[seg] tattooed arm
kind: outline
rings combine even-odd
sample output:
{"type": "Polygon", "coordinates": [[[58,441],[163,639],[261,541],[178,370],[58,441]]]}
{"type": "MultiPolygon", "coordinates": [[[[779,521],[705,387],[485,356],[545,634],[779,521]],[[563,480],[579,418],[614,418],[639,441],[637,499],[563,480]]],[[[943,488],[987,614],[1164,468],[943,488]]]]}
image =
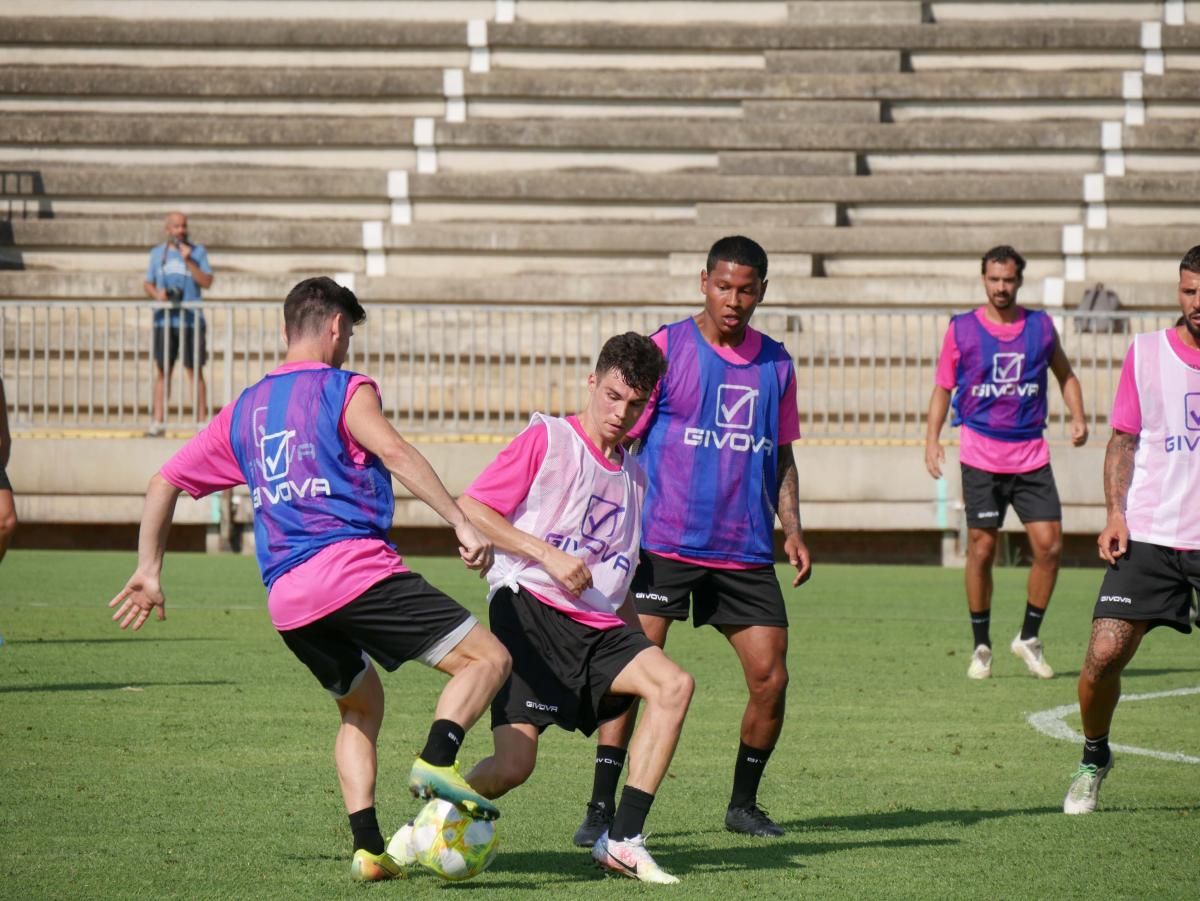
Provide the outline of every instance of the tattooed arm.
{"type": "Polygon", "coordinates": [[[1099,556],[1112,565],[1127,552],[1129,537],[1125,516],[1127,497],[1134,471],[1134,458],[1139,442],[1139,435],[1114,430],[1107,446],[1104,467],[1104,486],[1107,515],[1107,524],[1098,537],[1099,556]]]}
{"type": "Polygon", "coordinates": [[[798,493],[798,474],[791,445],[784,445],[779,450],[778,467],[779,496],[777,514],[785,536],[784,547],[790,564],[796,568],[797,574],[792,583],[793,587],[797,587],[808,579],[811,573],[811,561],[808,549],[804,541],[800,519],[798,493]]]}

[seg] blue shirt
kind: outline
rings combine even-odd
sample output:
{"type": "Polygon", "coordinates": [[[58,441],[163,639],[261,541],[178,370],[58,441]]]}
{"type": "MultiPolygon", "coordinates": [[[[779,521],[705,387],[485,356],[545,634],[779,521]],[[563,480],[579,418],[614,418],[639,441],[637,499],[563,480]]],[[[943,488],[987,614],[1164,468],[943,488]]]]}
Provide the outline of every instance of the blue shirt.
{"type": "MultiPolygon", "coordinates": [[[[145,276],[145,281],[160,290],[169,291],[173,289],[182,291],[181,302],[197,302],[202,300],[201,289],[193,277],[183,257],[175,246],[162,242],[150,251],[148,267],[145,276]]],[[[193,243],[191,257],[202,272],[210,275],[212,271],[203,245],[193,243]]],[[[171,309],[170,314],[170,324],[176,328],[180,323],[180,309],[171,309]]],[[[166,310],[160,309],[155,312],[154,323],[157,327],[163,323],[166,310]]],[[[196,315],[195,311],[189,310],[185,312],[187,326],[193,326],[196,315]]]]}

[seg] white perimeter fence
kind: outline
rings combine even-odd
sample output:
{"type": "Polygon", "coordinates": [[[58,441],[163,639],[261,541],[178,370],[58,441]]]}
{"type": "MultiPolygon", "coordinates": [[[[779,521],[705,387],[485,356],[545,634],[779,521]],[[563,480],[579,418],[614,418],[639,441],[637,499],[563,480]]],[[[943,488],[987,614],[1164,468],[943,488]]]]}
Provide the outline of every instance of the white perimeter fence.
{"type": "MultiPolygon", "coordinates": [[[[387,417],[406,435],[501,436],[514,434],[535,410],[558,414],[578,410],[585,395],[586,377],[605,338],[623,331],[650,332],[695,310],[683,307],[368,305],[368,320],[356,328],[347,366],[379,381],[387,417]]],[[[795,358],[802,431],[806,437],[860,441],[911,441],[923,438],[923,422],[949,310],[785,308],[766,306],[756,313],[753,326],[783,341],[795,358]]],[[[149,424],[155,368],[153,306],[143,303],[65,302],[0,302],[0,372],[6,391],[13,429],[145,429],[149,424]]],[[[202,368],[211,407],[223,405],[283,360],[281,304],[202,304],[208,359],[202,368]]],[[[1170,325],[1179,313],[1165,311],[1105,314],[1052,311],[1065,348],[1082,383],[1088,416],[1093,428],[1107,421],[1123,357],[1133,334],[1170,325]]],[[[167,426],[187,429],[205,421],[210,411],[197,410],[197,384],[185,376],[184,359],[198,360],[200,331],[184,329],[180,337],[193,343],[191,356],[181,348],[170,381],[167,426]]],[[[1064,406],[1051,376],[1050,437],[1065,435],[1064,406]]]]}

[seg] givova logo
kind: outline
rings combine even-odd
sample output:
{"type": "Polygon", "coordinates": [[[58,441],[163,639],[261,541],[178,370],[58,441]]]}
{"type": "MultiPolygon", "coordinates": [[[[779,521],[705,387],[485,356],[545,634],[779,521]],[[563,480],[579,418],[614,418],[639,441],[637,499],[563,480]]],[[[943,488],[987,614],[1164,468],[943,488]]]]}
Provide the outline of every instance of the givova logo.
{"type": "Polygon", "coordinates": [[[252,505],[257,509],[267,502],[272,504],[291,503],[298,498],[333,495],[327,479],[310,477],[298,484],[289,478],[290,464],[294,458],[316,458],[315,447],[310,443],[298,443],[293,451],[292,443],[297,433],[293,430],[285,429],[268,434],[266,428],[268,407],[256,407],[253,416],[253,427],[256,445],[259,451],[259,458],[256,463],[266,484],[252,489],[252,505]]]}
{"type": "Polygon", "coordinates": [[[1187,430],[1200,431],[1200,392],[1191,392],[1184,395],[1185,413],[1185,422],[1187,430]]]}
{"type": "Polygon", "coordinates": [[[629,573],[632,569],[631,562],[627,556],[610,547],[609,542],[616,536],[625,507],[599,495],[591,495],[580,524],[578,537],[552,532],[545,536],[546,542],[568,553],[581,550],[599,559],[599,563],[609,563],[615,568],[629,573]]]}
{"type": "Polygon", "coordinates": [[[1025,355],[1020,353],[1003,352],[1005,353],[996,353],[993,357],[992,381],[998,383],[1006,383],[1017,382],[1021,380],[1025,355]]]}
{"type": "Polygon", "coordinates": [[[769,453],[774,449],[774,442],[765,436],[757,438],[749,433],[754,424],[755,402],[760,393],[759,389],[744,385],[722,384],[718,386],[715,422],[718,431],[694,427],[685,428],[683,439],[685,445],[693,447],[714,447],[719,450],[725,448],[742,453],[757,453],[764,450],[769,453]]]}

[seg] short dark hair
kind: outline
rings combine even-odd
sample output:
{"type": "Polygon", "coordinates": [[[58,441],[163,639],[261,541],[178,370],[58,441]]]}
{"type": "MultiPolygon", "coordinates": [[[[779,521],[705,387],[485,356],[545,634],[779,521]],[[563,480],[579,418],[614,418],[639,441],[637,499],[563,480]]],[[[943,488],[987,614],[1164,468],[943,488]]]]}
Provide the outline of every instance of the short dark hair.
{"type": "Polygon", "coordinates": [[[768,260],[765,250],[756,242],[746,236],[736,235],[721,238],[713,244],[709,251],[706,263],[706,272],[711,273],[719,261],[724,261],[747,266],[755,269],[760,280],[767,280],[768,260]]]}
{"type": "Polygon", "coordinates": [[[595,373],[600,376],[609,371],[616,370],[628,387],[650,394],[666,371],[667,363],[658,346],[649,338],[634,331],[610,337],[603,346],[597,359],[595,373]]]}
{"type": "Polygon", "coordinates": [[[1180,273],[1185,271],[1200,274],[1200,244],[1189,249],[1183,257],[1180,263],[1180,273]]]}
{"type": "Polygon", "coordinates": [[[1015,263],[1018,278],[1023,278],[1023,273],[1026,266],[1026,260],[1010,245],[1000,245],[990,249],[983,255],[981,265],[981,274],[986,274],[986,270],[989,263],[1006,263],[1011,262],[1015,263]]]}
{"type": "Polygon", "coordinates": [[[285,332],[289,339],[314,332],[333,315],[344,314],[355,325],[365,320],[366,312],[353,292],[326,276],[304,279],[290,291],[284,303],[285,332]]]}

